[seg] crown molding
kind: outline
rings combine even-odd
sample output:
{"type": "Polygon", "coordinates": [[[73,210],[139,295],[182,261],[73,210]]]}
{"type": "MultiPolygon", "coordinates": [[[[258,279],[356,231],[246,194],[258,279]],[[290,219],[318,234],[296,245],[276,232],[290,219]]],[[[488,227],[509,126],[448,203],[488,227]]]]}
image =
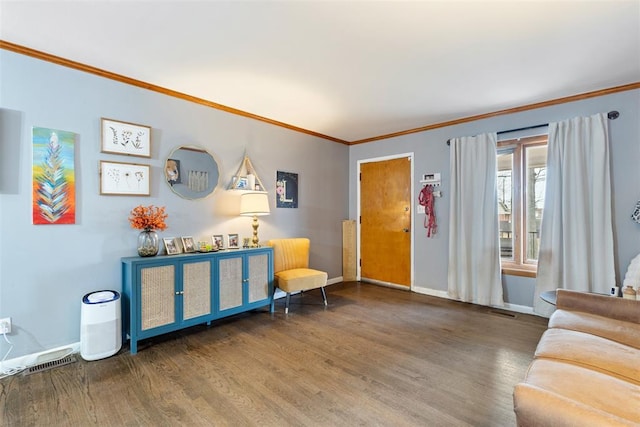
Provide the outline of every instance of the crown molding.
{"type": "Polygon", "coordinates": [[[186,94],[149,83],[78,62],[9,42],[0,39],[0,48],[6,50],[52,63],[92,74],[173,97],[237,115],[267,123],[294,131],[347,145],[348,141],[333,137],[261,116],[231,107],[186,94]]]}
{"type": "Polygon", "coordinates": [[[195,103],[226,112],[281,127],[290,130],[350,146],[393,138],[474,121],[576,101],[640,88],[640,82],[633,83],[584,93],[497,111],[427,125],[420,127],[372,137],[353,141],[348,141],[271,119],[241,110],[152,84],[61,57],[6,41],[0,39],[0,49],[10,51],[99,76],[195,103]]]}
{"type": "Polygon", "coordinates": [[[637,89],[640,89],[640,82],[637,82],[628,84],[589,92],[521,106],[501,110],[452,120],[388,134],[373,137],[350,142],[349,145],[354,145],[392,138],[444,127],[495,117],[510,114],[561,104],[567,103],[610,94],[637,89]]]}

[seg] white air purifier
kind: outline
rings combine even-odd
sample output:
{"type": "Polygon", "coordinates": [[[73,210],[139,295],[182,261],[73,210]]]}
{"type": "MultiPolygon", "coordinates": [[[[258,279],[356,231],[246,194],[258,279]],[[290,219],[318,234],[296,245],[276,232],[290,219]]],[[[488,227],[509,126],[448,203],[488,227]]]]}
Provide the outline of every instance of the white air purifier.
{"type": "Polygon", "coordinates": [[[82,299],[81,316],[80,354],[83,359],[91,361],[105,358],[115,354],[120,350],[122,343],[121,312],[121,300],[119,292],[108,290],[103,290],[86,294],[82,299]]]}

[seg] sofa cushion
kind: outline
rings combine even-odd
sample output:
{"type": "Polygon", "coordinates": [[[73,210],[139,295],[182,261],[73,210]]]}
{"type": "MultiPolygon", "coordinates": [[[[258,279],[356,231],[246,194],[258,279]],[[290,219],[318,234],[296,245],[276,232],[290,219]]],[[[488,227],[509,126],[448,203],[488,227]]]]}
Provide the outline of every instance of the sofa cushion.
{"type": "Polygon", "coordinates": [[[517,426],[522,427],[544,426],[563,427],[621,427],[638,426],[636,422],[623,419],[608,412],[597,410],[588,405],[578,402],[529,384],[522,383],[515,386],[514,394],[514,410],[517,416],[517,426]]]}
{"type": "Polygon", "coordinates": [[[535,358],[549,358],[581,365],[610,375],[614,375],[621,379],[633,382],[640,386],[640,350],[632,347],[597,336],[582,332],[560,329],[548,329],[542,336],[535,353],[535,358]]]}
{"type": "Polygon", "coordinates": [[[524,384],[519,384],[514,391],[514,403],[519,425],[580,426],[595,426],[638,425],[640,418],[640,385],[594,370],[582,366],[551,359],[540,358],[534,360],[530,366],[524,384]]]}
{"type": "MultiPolygon", "coordinates": [[[[579,311],[572,311],[559,309],[554,312],[549,321],[549,328],[559,328],[583,332],[595,335],[633,347],[640,350],[640,324],[636,323],[623,321],[579,311]]],[[[638,308],[640,312],[640,304],[638,308]]]]}

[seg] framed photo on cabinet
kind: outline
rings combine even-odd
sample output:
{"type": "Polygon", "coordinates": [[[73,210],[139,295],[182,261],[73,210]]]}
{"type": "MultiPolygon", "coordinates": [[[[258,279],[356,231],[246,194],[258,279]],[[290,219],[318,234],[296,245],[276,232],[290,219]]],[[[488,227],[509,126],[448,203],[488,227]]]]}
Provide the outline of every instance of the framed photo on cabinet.
{"type": "Polygon", "coordinates": [[[163,240],[165,248],[167,255],[181,254],[181,250],[180,246],[176,240],[177,239],[172,237],[170,238],[163,238],[163,240]]]}
{"type": "Polygon", "coordinates": [[[196,252],[196,246],[193,237],[189,236],[187,237],[181,237],[182,243],[184,250],[185,253],[191,253],[196,252]]]}
{"type": "Polygon", "coordinates": [[[213,235],[212,238],[212,242],[215,247],[220,250],[224,249],[224,244],[223,235],[213,235]]]}
{"type": "Polygon", "coordinates": [[[235,234],[228,234],[228,241],[227,239],[228,246],[227,244],[228,249],[239,249],[239,235],[234,233],[235,234]]]}

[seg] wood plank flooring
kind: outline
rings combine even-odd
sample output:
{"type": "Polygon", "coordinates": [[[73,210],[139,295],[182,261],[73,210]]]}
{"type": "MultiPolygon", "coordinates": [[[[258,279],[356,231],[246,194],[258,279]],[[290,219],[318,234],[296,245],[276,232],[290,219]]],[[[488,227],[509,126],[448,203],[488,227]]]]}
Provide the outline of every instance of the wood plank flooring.
{"type": "Polygon", "coordinates": [[[284,300],[277,300],[275,315],[263,309],[219,321],[208,327],[203,325],[141,342],[138,355],[130,356],[127,345],[114,357],[92,362],[79,362],[27,376],[14,376],[0,381],[0,426],[434,426],[515,426],[512,399],[513,386],[523,378],[539,339],[546,327],[546,319],[528,315],[506,316],[486,308],[363,283],[349,282],[327,287],[329,306],[324,308],[319,290],[293,296],[289,316],[283,315],[284,300]]]}

